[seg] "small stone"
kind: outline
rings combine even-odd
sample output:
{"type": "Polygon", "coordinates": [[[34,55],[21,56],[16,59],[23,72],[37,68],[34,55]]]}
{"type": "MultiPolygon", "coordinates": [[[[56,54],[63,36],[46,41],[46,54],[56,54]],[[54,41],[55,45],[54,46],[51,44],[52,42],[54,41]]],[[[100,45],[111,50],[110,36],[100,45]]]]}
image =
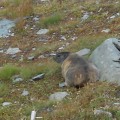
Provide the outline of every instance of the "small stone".
{"type": "Polygon", "coordinates": [[[30,56],[29,58],[28,56],[28,60],[34,60],[35,57],[34,56],[30,56]]]}
{"type": "Polygon", "coordinates": [[[89,14],[87,13],[85,13],[81,19],[84,20],[88,19],[89,18],[89,14]]]}
{"type": "Polygon", "coordinates": [[[41,79],[43,79],[45,74],[43,73],[44,74],[40,74],[32,78],[33,81],[37,81],[41,79]]]}
{"type": "Polygon", "coordinates": [[[118,15],[119,17],[120,13],[117,13],[117,17],[118,15]]]}
{"type": "Polygon", "coordinates": [[[0,53],[3,53],[5,51],[1,50],[0,49],[0,53]]]}
{"type": "Polygon", "coordinates": [[[67,40],[64,35],[63,37],[62,35],[61,40],[65,40],[66,41],[67,40]]]}
{"type": "Polygon", "coordinates": [[[69,95],[67,92],[57,92],[55,93],[51,95],[50,94],[49,100],[54,101],[60,101],[64,99],[65,97],[69,95]]]}
{"type": "Polygon", "coordinates": [[[59,50],[63,50],[65,48],[63,46],[59,48],[59,50]]]}
{"type": "Polygon", "coordinates": [[[35,22],[40,20],[41,19],[37,16],[33,18],[33,22],[34,20],[35,22]]]}
{"type": "Polygon", "coordinates": [[[22,92],[22,96],[26,96],[29,95],[29,92],[25,90],[22,92]]]}
{"type": "Polygon", "coordinates": [[[112,114],[109,112],[102,110],[94,110],[94,115],[99,115],[104,114],[110,116],[108,117],[112,117],[112,114]]]}
{"type": "Polygon", "coordinates": [[[13,78],[13,83],[17,83],[23,81],[23,79],[19,77],[14,79],[13,78]]]}
{"type": "Polygon", "coordinates": [[[43,55],[40,55],[38,58],[45,59],[43,58],[47,58],[43,55]]]}
{"type": "Polygon", "coordinates": [[[65,83],[66,82],[61,82],[63,83],[59,83],[59,87],[62,88],[66,86],[65,83]]]}
{"type": "Polygon", "coordinates": [[[114,15],[109,18],[112,19],[113,19],[117,16],[114,15]]]}
{"type": "Polygon", "coordinates": [[[110,29],[105,29],[100,32],[102,32],[109,33],[110,31],[110,29]]]}
{"type": "Polygon", "coordinates": [[[73,41],[77,39],[77,37],[73,37],[71,38],[73,41]]]}
{"type": "Polygon", "coordinates": [[[35,49],[37,48],[32,48],[33,51],[37,50],[35,49]]]}
{"type": "Polygon", "coordinates": [[[38,35],[42,35],[43,33],[43,35],[49,32],[49,30],[47,29],[42,29],[37,32],[38,35]]]}
{"type": "Polygon", "coordinates": [[[6,52],[6,54],[11,54],[12,55],[20,52],[22,51],[18,48],[9,48],[6,52]]]}
{"type": "Polygon", "coordinates": [[[13,103],[9,102],[5,102],[1,104],[3,105],[1,106],[8,106],[13,103]]]}

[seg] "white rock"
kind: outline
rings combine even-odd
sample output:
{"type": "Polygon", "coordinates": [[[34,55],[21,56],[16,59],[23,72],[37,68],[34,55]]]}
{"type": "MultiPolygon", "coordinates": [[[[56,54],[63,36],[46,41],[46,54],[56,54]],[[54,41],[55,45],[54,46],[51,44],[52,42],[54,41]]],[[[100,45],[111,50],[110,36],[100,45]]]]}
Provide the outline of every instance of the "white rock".
{"type": "Polygon", "coordinates": [[[3,53],[5,51],[1,50],[0,49],[0,53],[3,53]]]}
{"type": "Polygon", "coordinates": [[[61,40],[65,40],[66,41],[67,40],[64,35],[63,37],[62,35],[61,40]]]}
{"type": "Polygon", "coordinates": [[[88,19],[89,18],[89,14],[86,12],[81,19],[84,20],[88,19]]]}
{"type": "Polygon", "coordinates": [[[55,93],[51,95],[50,94],[49,100],[56,101],[60,101],[64,99],[67,95],[70,95],[66,92],[57,92],[55,93]]]}
{"type": "Polygon", "coordinates": [[[100,32],[102,32],[109,33],[110,31],[110,29],[105,29],[100,32]]]}
{"type": "Polygon", "coordinates": [[[114,15],[109,18],[112,19],[113,19],[117,16],[114,15]]]}
{"type": "Polygon", "coordinates": [[[63,50],[65,48],[63,46],[59,48],[59,50],[63,50]]]}
{"type": "Polygon", "coordinates": [[[32,111],[31,114],[31,119],[29,120],[35,120],[36,116],[36,111],[32,111]]]}
{"type": "Polygon", "coordinates": [[[14,78],[13,83],[15,83],[23,81],[23,79],[19,77],[15,79],[14,78]]]}
{"type": "Polygon", "coordinates": [[[41,29],[36,33],[39,35],[45,34],[49,32],[49,30],[47,29],[41,29]]]}
{"type": "Polygon", "coordinates": [[[29,92],[25,90],[22,92],[22,96],[26,96],[29,95],[29,92]]]}
{"type": "Polygon", "coordinates": [[[9,102],[5,102],[1,104],[3,105],[1,106],[8,106],[13,103],[9,102]]]}
{"type": "Polygon", "coordinates": [[[8,48],[8,51],[7,49],[6,54],[11,54],[12,55],[20,52],[22,51],[18,48],[8,48]]]}
{"type": "Polygon", "coordinates": [[[94,110],[94,115],[99,115],[104,114],[110,116],[108,117],[112,117],[112,114],[109,112],[102,110],[94,110]]]}

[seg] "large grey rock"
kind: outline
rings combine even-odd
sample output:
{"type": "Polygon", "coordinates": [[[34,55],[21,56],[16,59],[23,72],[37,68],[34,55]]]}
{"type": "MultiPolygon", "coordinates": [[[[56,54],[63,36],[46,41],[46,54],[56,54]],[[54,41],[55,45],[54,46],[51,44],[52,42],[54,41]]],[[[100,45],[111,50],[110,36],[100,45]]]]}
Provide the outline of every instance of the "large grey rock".
{"type": "Polygon", "coordinates": [[[113,43],[118,44],[120,47],[120,43],[118,39],[114,38],[109,38],[111,39],[108,39],[105,41],[99,46],[94,50],[90,57],[90,59],[97,67],[100,71],[100,78],[101,82],[103,80],[107,80],[109,82],[116,83],[120,85],[120,64],[119,60],[120,56],[120,52],[115,46],[113,43]],[[117,62],[114,61],[119,61],[117,62]]]}
{"type": "Polygon", "coordinates": [[[49,99],[52,101],[60,101],[64,99],[67,95],[70,95],[66,92],[57,92],[55,93],[50,95],[49,99]]]}

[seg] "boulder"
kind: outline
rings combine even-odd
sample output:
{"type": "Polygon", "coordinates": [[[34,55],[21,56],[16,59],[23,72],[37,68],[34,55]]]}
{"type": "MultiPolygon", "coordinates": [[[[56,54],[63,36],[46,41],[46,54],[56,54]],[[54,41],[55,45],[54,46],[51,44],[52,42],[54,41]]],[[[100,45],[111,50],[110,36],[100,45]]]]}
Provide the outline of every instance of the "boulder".
{"type": "Polygon", "coordinates": [[[116,84],[120,85],[120,40],[116,38],[110,38],[106,40],[99,46],[94,50],[89,59],[95,64],[100,71],[100,80],[103,81],[105,80],[112,83],[118,83],[116,84]]]}

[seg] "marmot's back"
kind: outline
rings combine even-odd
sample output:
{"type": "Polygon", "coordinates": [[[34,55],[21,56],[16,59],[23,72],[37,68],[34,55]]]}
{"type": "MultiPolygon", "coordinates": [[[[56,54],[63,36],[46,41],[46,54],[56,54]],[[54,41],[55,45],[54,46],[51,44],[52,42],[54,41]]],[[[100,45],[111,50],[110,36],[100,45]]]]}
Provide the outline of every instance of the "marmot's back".
{"type": "Polygon", "coordinates": [[[89,81],[96,81],[98,78],[98,73],[97,69],[94,65],[78,55],[73,53],[74,54],[70,54],[64,61],[62,65],[62,72],[63,76],[65,79],[66,84],[69,86],[73,86],[80,87],[82,86],[89,81]]]}

